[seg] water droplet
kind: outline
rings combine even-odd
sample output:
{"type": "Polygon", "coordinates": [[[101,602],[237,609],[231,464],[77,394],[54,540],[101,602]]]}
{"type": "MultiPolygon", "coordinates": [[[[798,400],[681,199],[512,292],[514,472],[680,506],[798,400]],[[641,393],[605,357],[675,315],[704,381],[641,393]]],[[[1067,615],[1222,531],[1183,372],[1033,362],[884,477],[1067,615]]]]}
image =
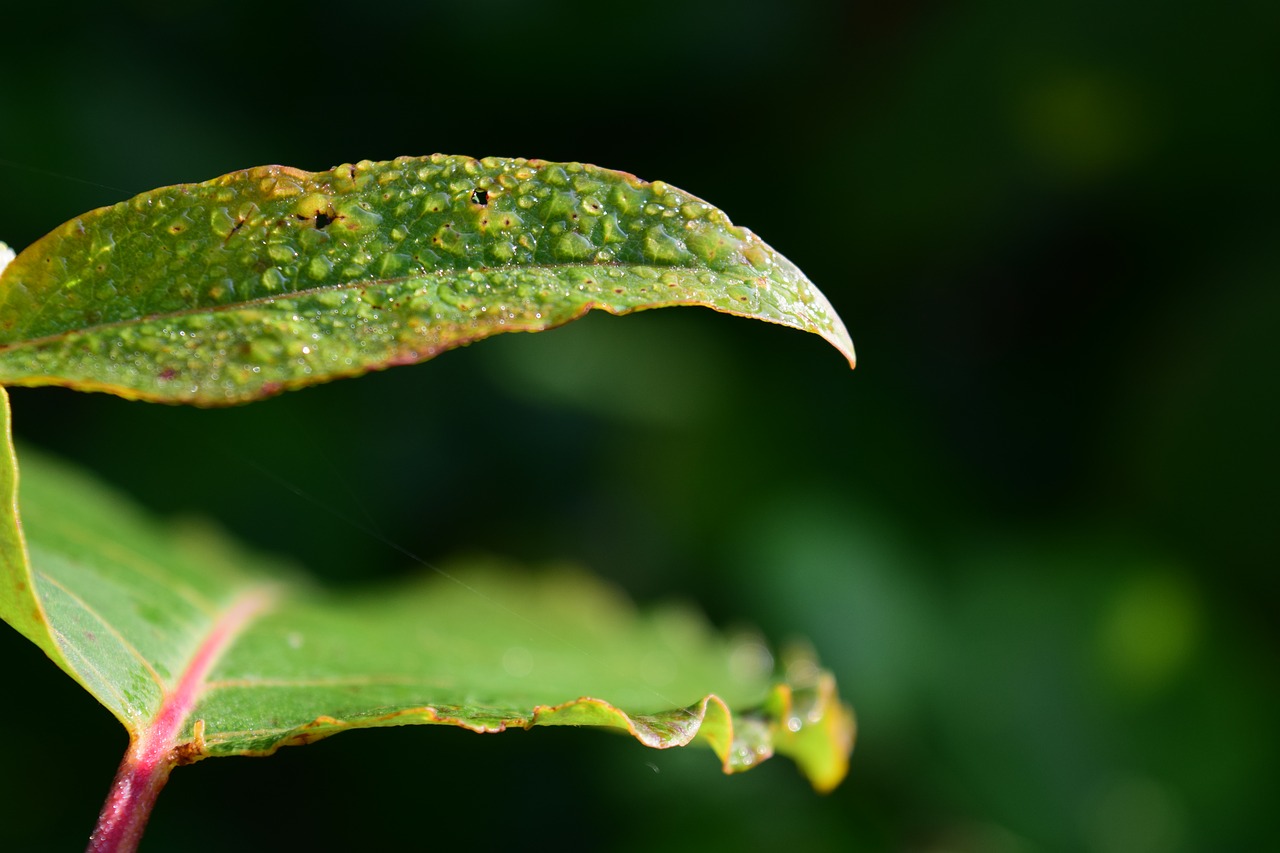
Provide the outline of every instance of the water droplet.
{"type": "Polygon", "coordinates": [[[703,217],[709,209],[709,206],[704,203],[698,202],[686,202],[680,206],[680,212],[686,218],[691,220],[703,217]]]}
{"type": "Polygon", "coordinates": [[[555,186],[567,186],[569,183],[569,179],[564,167],[559,164],[549,164],[541,169],[540,175],[545,183],[555,186]]]}
{"type": "Polygon", "coordinates": [[[666,264],[675,264],[686,258],[689,254],[682,241],[672,236],[661,226],[654,226],[645,231],[644,242],[644,252],[647,259],[666,264]]]}
{"type": "Polygon", "coordinates": [[[268,247],[268,256],[274,261],[279,264],[286,264],[291,262],[297,258],[298,254],[296,250],[290,246],[279,244],[273,244],[268,247]]]}
{"type": "Polygon", "coordinates": [[[237,221],[226,208],[216,208],[210,214],[210,226],[212,231],[218,236],[224,239],[228,238],[237,228],[237,221]]]}
{"type": "Polygon", "coordinates": [[[554,192],[546,200],[540,213],[547,222],[557,219],[569,220],[577,218],[577,209],[578,205],[576,195],[570,191],[554,192]]]}
{"type": "Polygon", "coordinates": [[[396,275],[408,267],[412,260],[408,255],[400,253],[391,253],[389,252],[382,255],[377,264],[377,272],[380,277],[390,277],[396,275]]]}
{"type": "Polygon", "coordinates": [[[366,232],[374,229],[381,224],[383,217],[362,204],[352,201],[335,205],[337,217],[341,222],[330,227],[340,227],[352,232],[366,232]]]}
{"type": "Polygon", "coordinates": [[[606,243],[612,243],[625,242],[628,236],[618,220],[616,214],[611,212],[600,220],[600,238],[606,243]]]}
{"type": "Polygon", "coordinates": [[[557,257],[567,260],[585,260],[591,256],[595,248],[588,238],[578,232],[569,232],[560,237],[555,244],[555,250],[557,257]]]}
{"type": "Polygon", "coordinates": [[[273,292],[282,288],[285,282],[284,275],[277,269],[273,267],[268,269],[262,273],[260,280],[263,288],[269,292],[273,292]]]}
{"type": "Polygon", "coordinates": [[[796,716],[790,716],[786,723],[787,728],[790,732],[795,733],[800,731],[803,725],[802,720],[796,716]]]}
{"type": "MultiPolygon", "coordinates": [[[[324,281],[332,272],[334,263],[326,256],[317,256],[311,260],[307,267],[309,276],[316,281],[324,281]]],[[[338,307],[345,299],[345,294],[338,292],[331,292],[316,295],[323,306],[330,307],[338,307]]]]}

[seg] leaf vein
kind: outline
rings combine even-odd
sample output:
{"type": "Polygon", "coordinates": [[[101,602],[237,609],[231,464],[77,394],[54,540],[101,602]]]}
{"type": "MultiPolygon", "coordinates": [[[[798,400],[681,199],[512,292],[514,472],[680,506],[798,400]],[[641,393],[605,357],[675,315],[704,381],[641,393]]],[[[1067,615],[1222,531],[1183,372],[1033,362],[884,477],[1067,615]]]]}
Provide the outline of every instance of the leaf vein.
{"type": "Polygon", "coordinates": [[[411,275],[368,279],[305,288],[218,305],[198,306],[103,323],[87,325],[47,335],[0,344],[0,353],[59,341],[74,335],[95,333],[114,328],[122,328],[197,315],[236,311],[248,308],[273,305],[278,302],[330,292],[385,287],[417,280],[446,279],[455,275],[508,271],[515,273],[534,271],[563,271],[617,267],[656,268],[680,271],[697,272],[703,268],[696,265],[650,263],[646,264],[614,263],[592,264],[524,264],[505,266],[474,266],[463,269],[423,270],[411,275]]]}
{"type": "MultiPolygon", "coordinates": [[[[171,571],[140,554],[123,546],[117,541],[71,522],[36,514],[40,524],[86,548],[89,552],[115,561],[122,567],[140,575],[165,590],[173,593],[204,615],[211,617],[218,612],[214,603],[188,584],[174,578],[171,571]]],[[[188,624],[187,628],[194,631],[196,626],[188,624]]],[[[28,524],[32,514],[28,513],[28,524]]]]}
{"type": "MultiPolygon", "coordinates": [[[[100,689],[108,692],[115,697],[117,705],[120,709],[130,711],[128,715],[135,724],[140,724],[144,718],[143,714],[131,704],[115,685],[94,663],[79,646],[71,643],[63,631],[51,625],[51,630],[60,649],[68,656],[77,658],[82,664],[84,668],[92,672],[96,678],[94,683],[100,685],[100,689]]],[[[78,672],[81,667],[75,667],[78,672]]]]}
{"type": "Polygon", "coordinates": [[[111,637],[143,667],[162,692],[167,689],[165,682],[152,665],[135,645],[93,607],[71,591],[64,585],[42,570],[38,570],[37,574],[41,581],[57,589],[77,606],[101,625],[111,637]]]}
{"type": "Polygon", "coordinates": [[[421,678],[417,677],[384,675],[300,679],[276,678],[255,678],[225,679],[206,682],[204,690],[286,688],[296,688],[400,685],[407,686],[419,685],[436,688],[448,688],[454,685],[453,680],[421,678]]]}

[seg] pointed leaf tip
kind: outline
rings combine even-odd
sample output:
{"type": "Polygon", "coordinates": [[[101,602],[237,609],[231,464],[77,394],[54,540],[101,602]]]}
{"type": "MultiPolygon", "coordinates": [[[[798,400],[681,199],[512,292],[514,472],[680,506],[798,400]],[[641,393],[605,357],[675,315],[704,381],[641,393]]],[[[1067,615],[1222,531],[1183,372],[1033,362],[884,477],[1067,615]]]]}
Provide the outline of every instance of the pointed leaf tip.
{"type": "Polygon", "coordinates": [[[850,336],[826,298],[792,263],[703,200],[670,186],[587,164],[436,155],[377,163],[366,161],[317,173],[277,166],[256,167],[200,183],[161,188],[71,220],[20,253],[0,275],[0,383],[27,385],[57,384],[155,401],[209,405],[236,404],[324,381],[422,360],[496,333],[550,329],[597,309],[616,314],[667,306],[694,305],[818,333],[854,363],[850,336]]]}

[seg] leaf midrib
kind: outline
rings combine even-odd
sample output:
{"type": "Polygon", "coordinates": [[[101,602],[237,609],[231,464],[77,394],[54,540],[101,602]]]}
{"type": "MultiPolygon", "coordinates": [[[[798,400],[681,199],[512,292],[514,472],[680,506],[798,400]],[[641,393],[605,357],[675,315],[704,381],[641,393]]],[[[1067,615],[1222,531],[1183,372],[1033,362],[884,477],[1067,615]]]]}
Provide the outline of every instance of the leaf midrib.
{"type": "Polygon", "coordinates": [[[304,297],[325,293],[376,287],[384,287],[432,277],[441,278],[470,273],[512,272],[620,268],[645,268],[682,271],[711,271],[697,265],[624,263],[613,261],[587,264],[519,264],[495,266],[469,266],[463,269],[423,270],[415,274],[396,277],[378,278],[305,288],[267,296],[256,297],[228,304],[189,308],[146,315],[139,317],[83,326],[52,334],[26,338],[8,343],[0,343],[0,352],[59,341],[74,335],[95,333],[101,331],[205,314],[213,314],[271,305],[278,301],[304,297]]]}
{"type": "Polygon", "coordinates": [[[178,737],[208,684],[208,676],[218,661],[252,622],[274,606],[279,594],[276,588],[268,586],[256,586],[241,593],[227,605],[192,651],[172,687],[165,690],[159,707],[143,731],[138,734],[140,747],[160,758],[178,746],[178,737]]]}

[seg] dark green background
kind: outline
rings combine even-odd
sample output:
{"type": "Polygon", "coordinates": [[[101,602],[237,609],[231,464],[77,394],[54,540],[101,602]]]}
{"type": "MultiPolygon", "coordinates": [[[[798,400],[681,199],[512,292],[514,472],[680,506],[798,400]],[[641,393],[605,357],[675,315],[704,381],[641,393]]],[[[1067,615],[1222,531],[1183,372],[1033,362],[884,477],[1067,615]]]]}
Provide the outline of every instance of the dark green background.
{"type": "MultiPolygon", "coordinates": [[[[467,551],[583,562],[644,600],[693,598],[721,625],[758,624],[774,639],[809,636],[858,710],[862,730],[848,781],[830,797],[815,797],[785,760],[727,779],[707,751],[656,752],[602,733],[553,730],[485,737],[439,728],[356,733],[263,760],[221,759],[178,771],[160,799],[145,849],[605,848],[962,851],[1249,851],[1273,844],[1277,734],[1278,407],[1274,363],[1280,312],[1279,8],[1274,2],[766,2],[211,4],[135,1],[6,14],[0,80],[0,237],[19,249],[73,215],[154,187],[272,162],[307,168],[433,152],[590,161],[674,184],[714,202],[803,267],[843,314],[860,352],[854,374],[818,338],[694,310],[590,318],[549,335],[500,337],[434,361],[228,411],[179,410],[54,389],[13,391],[16,429],[25,441],[74,457],[161,513],[209,515],[263,549],[291,555],[339,585],[416,570],[382,538],[433,562],[467,551]]],[[[120,726],[11,631],[4,630],[0,847],[74,850],[87,836],[125,742],[120,726]]]]}

